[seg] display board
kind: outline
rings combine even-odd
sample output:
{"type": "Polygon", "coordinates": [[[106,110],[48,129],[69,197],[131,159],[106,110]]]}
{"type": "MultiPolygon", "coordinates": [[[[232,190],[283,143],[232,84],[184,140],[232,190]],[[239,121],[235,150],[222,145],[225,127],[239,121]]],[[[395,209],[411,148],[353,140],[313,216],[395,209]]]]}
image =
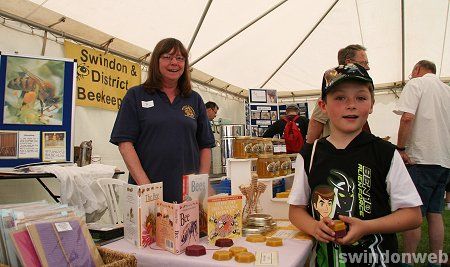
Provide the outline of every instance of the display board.
{"type": "Polygon", "coordinates": [[[74,60],[31,56],[0,54],[0,167],[8,167],[39,162],[64,161],[73,161],[74,97],[76,63],[74,60]]]}
{"type": "Polygon", "coordinates": [[[269,126],[279,119],[279,115],[278,104],[277,91],[269,89],[249,89],[249,101],[246,116],[247,114],[247,132],[251,133],[251,136],[262,136],[269,126]]]}

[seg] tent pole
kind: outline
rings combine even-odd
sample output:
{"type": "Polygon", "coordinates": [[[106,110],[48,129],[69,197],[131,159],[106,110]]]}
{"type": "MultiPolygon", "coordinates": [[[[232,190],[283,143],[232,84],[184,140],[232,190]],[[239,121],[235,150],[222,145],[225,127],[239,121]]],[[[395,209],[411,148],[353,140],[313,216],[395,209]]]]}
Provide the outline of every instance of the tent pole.
{"type": "Polygon", "coordinates": [[[260,87],[261,88],[263,88],[273,77],[285,64],[296,52],[303,44],[315,30],[318,26],[329,13],[337,3],[340,0],[336,0],[329,8],[319,20],[313,27],[309,32],[303,39],[299,44],[288,56],[281,64],[270,76],[260,87]]]}
{"type": "Polygon", "coordinates": [[[355,2],[357,14],[359,27],[361,40],[361,43],[364,47],[364,42],[362,30],[361,23],[360,15],[359,10],[358,3],[357,1],[359,0],[355,0],[355,2]]]}
{"type": "Polygon", "coordinates": [[[217,45],[195,60],[190,63],[191,67],[204,58],[229,41],[239,34],[258,21],[286,2],[288,0],[284,0],[282,1],[271,8],[258,17],[253,20],[242,28],[228,37],[217,45]]]}
{"type": "Polygon", "coordinates": [[[212,0],[209,0],[203,12],[198,24],[187,48],[188,52],[190,51],[193,44],[199,31],[204,20],[211,4],[212,2],[212,0]]]}
{"type": "Polygon", "coordinates": [[[446,38],[447,28],[448,24],[449,10],[450,6],[450,2],[449,0],[447,7],[446,18],[446,22],[444,32],[444,37],[442,49],[441,58],[440,66],[439,71],[439,76],[437,77],[440,77],[442,69],[442,65],[443,61],[445,48],[446,38]]]}
{"type": "MultiPolygon", "coordinates": [[[[66,39],[72,40],[79,43],[104,51],[106,49],[100,45],[84,39],[78,37],[46,26],[32,21],[1,10],[0,11],[0,15],[9,19],[32,26],[43,31],[52,33],[56,35],[64,37],[66,39]]],[[[108,53],[116,55],[133,62],[143,65],[148,66],[148,62],[143,62],[141,58],[134,57],[130,55],[112,49],[108,49],[108,53]]],[[[221,92],[225,92],[222,88],[212,84],[207,84],[197,78],[192,78],[192,81],[203,85],[211,87],[215,90],[221,92]]],[[[248,98],[243,95],[228,91],[226,93],[230,94],[238,98],[244,99],[248,98]]]]}
{"type": "Polygon", "coordinates": [[[401,39],[402,37],[402,66],[401,64],[402,72],[402,88],[404,87],[405,83],[405,24],[404,17],[405,19],[404,6],[404,0],[401,0],[401,20],[402,34],[401,39]]]}

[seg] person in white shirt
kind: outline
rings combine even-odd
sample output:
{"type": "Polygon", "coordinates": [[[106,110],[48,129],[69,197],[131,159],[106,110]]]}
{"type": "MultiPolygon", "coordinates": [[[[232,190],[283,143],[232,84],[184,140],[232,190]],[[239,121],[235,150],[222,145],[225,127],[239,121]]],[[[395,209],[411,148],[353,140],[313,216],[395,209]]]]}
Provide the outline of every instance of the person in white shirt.
{"type": "MultiPolygon", "coordinates": [[[[397,148],[414,182],[423,202],[422,211],[422,216],[426,216],[428,223],[429,245],[431,252],[438,254],[439,250],[443,250],[444,228],[442,215],[445,187],[450,175],[450,143],[448,139],[450,132],[450,87],[442,82],[436,75],[436,65],[428,60],[421,60],[413,68],[410,81],[406,85],[403,90],[394,113],[401,115],[398,137],[397,148]]],[[[421,238],[421,228],[404,232],[404,248],[406,253],[415,253],[421,238]]]]}

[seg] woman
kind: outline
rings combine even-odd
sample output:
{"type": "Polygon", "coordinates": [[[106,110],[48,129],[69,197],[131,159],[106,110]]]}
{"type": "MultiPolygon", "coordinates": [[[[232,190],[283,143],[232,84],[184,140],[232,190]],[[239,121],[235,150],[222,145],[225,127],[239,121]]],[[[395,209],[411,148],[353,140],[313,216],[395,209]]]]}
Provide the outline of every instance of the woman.
{"type": "Polygon", "coordinates": [[[151,56],[148,77],[144,84],[129,89],[124,98],[111,134],[110,142],[119,146],[119,150],[130,173],[129,183],[140,185],[163,181],[163,197],[166,202],[182,202],[182,175],[196,173],[209,173],[211,154],[211,149],[215,143],[209,124],[204,103],[200,95],[192,90],[190,76],[187,50],[179,40],[172,38],[168,38],[160,41],[156,46],[151,56]]]}

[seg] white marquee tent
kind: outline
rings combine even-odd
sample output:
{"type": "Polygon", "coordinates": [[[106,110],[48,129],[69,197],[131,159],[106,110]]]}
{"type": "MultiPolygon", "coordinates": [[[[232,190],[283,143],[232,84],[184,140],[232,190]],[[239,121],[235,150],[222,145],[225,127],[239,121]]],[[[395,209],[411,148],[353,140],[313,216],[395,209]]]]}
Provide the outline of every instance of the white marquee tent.
{"type": "Polygon", "coordinates": [[[244,1],[206,0],[154,0],[150,1],[132,0],[125,1],[113,0],[80,1],[62,0],[1,0],[0,11],[46,26],[53,24],[64,16],[67,20],[51,28],[100,44],[112,38],[116,38],[109,47],[138,58],[150,51],[160,39],[167,37],[179,38],[187,47],[191,44],[190,61],[198,72],[197,80],[208,82],[213,77],[221,82],[215,86],[246,95],[241,88],[269,88],[278,90],[280,96],[317,94],[321,82],[321,76],[324,70],[337,64],[336,54],[339,49],[349,44],[358,43],[367,47],[371,69],[370,73],[377,85],[399,84],[410,72],[417,60],[427,59],[436,63],[440,77],[447,81],[450,77],[449,8],[450,0],[326,0],[317,1],[303,0],[248,0],[244,1]]]}

